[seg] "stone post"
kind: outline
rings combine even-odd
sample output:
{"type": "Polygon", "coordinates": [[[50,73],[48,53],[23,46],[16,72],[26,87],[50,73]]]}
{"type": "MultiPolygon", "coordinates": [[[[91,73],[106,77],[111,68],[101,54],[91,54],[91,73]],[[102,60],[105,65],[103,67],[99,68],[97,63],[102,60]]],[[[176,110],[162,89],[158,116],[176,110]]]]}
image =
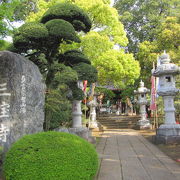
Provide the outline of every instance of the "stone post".
{"type": "Polygon", "coordinates": [[[94,94],[92,102],[90,103],[91,109],[90,107],[91,110],[91,114],[90,112],[91,119],[90,126],[94,128],[97,128],[98,126],[98,124],[96,118],[96,114],[97,100],[97,96],[98,95],[94,94]]]}
{"type": "Polygon", "coordinates": [[[157,143],[163,143],[167,144],[169,143],[180,142],[180,125],[176,124],[175,117],[174,98],[177,93],[180,90],[176,89],[175,82],[175,74],[176,76],[180,72],[180,68],[176,65],[172,63],[170,63],[170,59],[168,54],[164,53],[164,54],[160,56],[161,65],[160,65],[152,72],[153,76],[158,77],[159,77],[159,87],[157,91],[158,95],[163,97],[164,104],[165,120],[164,124],[163,124],[157,129],[156,138],[157,143]]]}
{"type": "Polygon", "coordinates": [[[73,106],[72,119],[73,123],[72,127],[75,128],[83,127],[82,126],[82,119],[81,115],[82,117],[81,105],[81,101],[77,100],[74,100],[73,102],[73,106]]]}
{"type": "MultiPolygon", "coordinates": [[[[82,116],[81,105],[81,101],[79,100],[75,100],[73,101],[72,110],[72,120],[73,122],[72,127],[75,128],[81,128],[82,126],[82,116]]],[[[83,81],[79,81],[77,82],[78,88],[83,89],[83,81]]]]}
{"type": "Polygon", "coordinates": [[[149,121],[146,117],[146,107],[147,103],[146,94],[151,91],[145,87],[144,86],[144,82],[141,81],[140,84],[140,86],[137,91],[135,89],[134,93],[138,95],[138,100],[137,102],[140,106],[140,112],[141,118],[138,122],[137,124],[140,129],[150,129],[151,127],[151,125],[149,121]]]}

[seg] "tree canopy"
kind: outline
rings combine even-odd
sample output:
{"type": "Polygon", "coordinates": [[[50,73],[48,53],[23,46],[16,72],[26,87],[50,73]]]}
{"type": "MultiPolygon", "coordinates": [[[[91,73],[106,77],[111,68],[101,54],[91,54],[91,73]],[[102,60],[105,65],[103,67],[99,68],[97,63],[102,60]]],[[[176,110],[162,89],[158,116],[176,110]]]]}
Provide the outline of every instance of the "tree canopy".
{"type": "Polygon", "coordinates": [[[118,11],[121,20],[125,27],[129,41],[128,50],[129,52],[133,52],[136,58],[139,62],[141,67],[141,79],[145,82],[146,86],[150,87],[150,82],[151,70],[153,67],[153,61],[156,65],[158,55],[159,56],[165,49],[168,54],[169,52],[172,62],[177,63],[179,62],[180,54],[180,46],[179,48],[180,43],[179,39],[180,27],[180,19],[179,14],[180,8],[180,4],[178,0],[151,0],[147,1],[143,0],[116,0],[115,7],[118,11]]]}
{"type": "Polygon", "coordinates": [[[164,23],[161,24],[161,32],[157,35],[157,39],[153,41],[145,41],[139,44],[139,52],[137,53],[137,57],[139,60],[141,67],[141,71],[142,79],[147,82],[148,85],[151,74],[151,72],[153,61],[156,65],[157,61],[157,57],[165,50],[170,55],[171,59],[172,62],[177,64],[180,65],[180,60],[179,62],[180,56],[180,25],[178,22],[178,18],[174,17],[167,17],[164,23]]]}
{"type": "Polygon", "coordinates": [[[20,21],[25,20],[27,16],[28,16],[30,12],[36,12],[37,8],[36,6],[37,0],[18,0],[8,1],[4,0],[0,2],[0,38],[1,38],[12,33],[12,31],[14,28],[12,22],[16,21],[20,21]]]}
{"type": "MultiPolygon", "coordinates": [[[[104,84],[109,82],[110,78],[112,83],[116,86],[123,88],[128,84],[133,84],[136,78],[138,78],[140,70],[138,63],[135,60],[132,54],[127,54],[124,50],[128,43],[126,36],[126,32],[124,31],[124,27],[120,21],[118,14],[115,8],[110,7],[110,2],[102,0],[61,0],[63,2],[67,2],[75,4],[84,10],[89,16],[92,22],[92,26],[91,30],[84,37],[84,33],[80,32],[78,37],[81,39],[81,43],[77,43],[69,44],[65,43],[61,45],[60,52],[65,52],[69,50],[75,49],[82,52],[91,60],[91,64],[93,65],[100,71],[99,76],[99,83],[104,84]],[[108,62],[109,66],[113,67],[118,62],[122,67],[118,70],[113,72],[113,77],[111,71],[109,71],[106,64],[101,62],[105,58],[108,62]],[[124,79],[118,74],[126,74],[126,80],[122,80],[124,79]],[[129,63],[125,64],[124,62],[125,58],[129,63]],[[114,48],[115,46],[118,47],[116,51],[114,48]],[[128,65],[130,67],[124,67],[128,65]],[[128,68],[128,72],[124,72],[127,70],[128,68]],[[113,58],[110,57],[113,56],[113,58]]],[[[50,1],[40,0],[38,4],[39,10],[37,13],[33,13],[28,17],[27,21],[40,21],[40,15],[44,13],[45,10],[59,2],[60,0],[52,0],[50,1]]],[[[66,18],[66,15],[63,17],[66,18]]]]}
{"type": "Polygon", "coordinates": [[[138,44],[141,42],[148,41],[152,41],[156,39],[158,34],[161,32],[160,26],[167,16],[176,16],[179,12],[180,8],[180,4],[178,0],[152,0],[148,1],[142,0],[117,0],[115,4],[115,8],[117,9],[120,16],[120,19],[124,25],[126,30],[129,41],[128,50],[131,52],[137,52],[138,50],[138,44]]]}

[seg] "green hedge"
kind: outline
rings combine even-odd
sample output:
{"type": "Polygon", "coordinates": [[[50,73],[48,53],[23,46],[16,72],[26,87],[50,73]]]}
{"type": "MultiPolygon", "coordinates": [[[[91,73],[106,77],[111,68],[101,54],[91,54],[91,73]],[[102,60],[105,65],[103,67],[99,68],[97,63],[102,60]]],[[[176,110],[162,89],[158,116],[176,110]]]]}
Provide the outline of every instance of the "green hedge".
{"type": "Polygon", "coordinates": [[[51,131],[52,132],[44,132],[31,135],[27,135],[22,138],[13,144],[6,156],[3,168],[4,173],[6,180],[89,180],[93,178],[96,173],[98,166],[98,159],[97,154],[93,146],[83,139],[75,135],[70,134],[51,131]]]}

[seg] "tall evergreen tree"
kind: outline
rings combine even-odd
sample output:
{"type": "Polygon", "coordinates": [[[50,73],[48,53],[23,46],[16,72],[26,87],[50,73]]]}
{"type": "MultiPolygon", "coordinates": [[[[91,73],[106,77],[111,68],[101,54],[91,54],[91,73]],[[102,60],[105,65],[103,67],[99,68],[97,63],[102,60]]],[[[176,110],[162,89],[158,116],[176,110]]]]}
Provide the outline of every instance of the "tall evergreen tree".
{"type": "MultiPolygon", "coordinates": [[[[91,27],[91,22],[88,16],[82,9],[75,5],[68,3],[59,3],[61,4],[56,4],[47,10],[42,17],[39,22],[28,22],[22,25],[14,35],[13,40],[13,44],[16,52],[23,53],[32,61],[39,67],[44,76],[47,88],[46,100],[45,119],[45,130],[49,130],[51,121],[53,116],[56,116],[52,113],[53,109],[57,113],[58,107],[63,102],[58,102],[58,90],[62,90],[64,88],[68,91],[68,87],[72,89],[72,95],[77,95],[78,94],[73,92],[79,90],[82,95],[82,91],[77,88],[76,83],[77,79],[92,81],[96,81],[96,75],[97,73],[94,67],[90,65],[90,61],[80,52],[69,51],[63,54],[59,50],[60,46],[64,41],[68,44],[75,42],[79,43],[81,41],[76,33],[82,31],[85,33],[89,31],[91,27]],[[84,74],[82,75],[80,70],[77,71],[78,67],[86,67],[86,72],[81,72],[84,74]],[[74,70],[69,67],[62,65],[63,61],[67,65],[71,66],[75,65],[74,70]],[[66,87],[62,87],[62,81],[65,86],[66,87]]],[[[61,97],[65,98],[62,94],[61,97]]]]}

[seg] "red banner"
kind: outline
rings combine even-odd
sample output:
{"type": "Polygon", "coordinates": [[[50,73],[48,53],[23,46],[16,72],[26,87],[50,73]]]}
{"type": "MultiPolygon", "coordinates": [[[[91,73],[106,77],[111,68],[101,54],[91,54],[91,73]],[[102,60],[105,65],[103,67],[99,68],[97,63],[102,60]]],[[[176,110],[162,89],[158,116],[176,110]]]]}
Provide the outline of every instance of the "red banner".
{"type": "Polygon", "coordinates": [[[85,93],[87,86],[87,80],[85,80],[83,86],[83,90],[85,93]]]}
{"type": "Polygon", "coordinates": [[[150,110],[156,110],[156,89],[155,78],[153,75],[151,78],[151,99],[150,110]]]}

